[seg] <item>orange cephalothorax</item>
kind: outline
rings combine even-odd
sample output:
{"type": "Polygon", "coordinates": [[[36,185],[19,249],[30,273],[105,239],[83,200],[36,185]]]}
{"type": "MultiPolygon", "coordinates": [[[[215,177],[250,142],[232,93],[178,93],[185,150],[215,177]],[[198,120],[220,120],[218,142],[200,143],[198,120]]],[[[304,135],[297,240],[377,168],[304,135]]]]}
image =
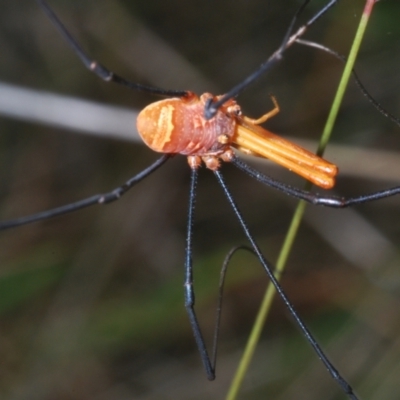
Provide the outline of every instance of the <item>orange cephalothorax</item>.
{"type": "Polygon", "coordinates": [[[151,104],[140,112],[137,121],[137,126],[139,133],[146,144],[155,151],[166,153],[177,153],[188,156],[188,161],[191,168],[197,168],[203,161],[209,169],[215,170],[219,168],[220,160],[229,161],[233,155],[232,147],[234,147],[246,153],[267,158],[283,166],[323,188],[333,188],[338,170],[336,166],[308,151],[266,130],[258,125],[279,112],[279,107],[273,97],[275,108],[258,119],[252,119],[241,115],[241,109],[235,100],[229,100],[221,107],[212,119],[206,120],[204,116],[204,110],[207,102],[211,99],[217,100],[222,96],[216,96],[206,93],[199,97],[189,91],[187,97],[162,100],[151,104]]]}

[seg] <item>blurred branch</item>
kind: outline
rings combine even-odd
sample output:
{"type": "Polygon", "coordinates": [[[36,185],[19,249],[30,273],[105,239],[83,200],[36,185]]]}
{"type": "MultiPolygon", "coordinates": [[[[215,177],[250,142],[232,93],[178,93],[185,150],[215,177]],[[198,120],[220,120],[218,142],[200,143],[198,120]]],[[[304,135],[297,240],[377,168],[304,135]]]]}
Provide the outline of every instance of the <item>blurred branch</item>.
{"type": "Polygon", "coordinates": [[[140,141],[134,122],[137,116],[137,111],[102,104],[73,97],[64,96],[47,92],[29,89],[0,82],[0,114],[14,119],[35,122],[51,126],[59,127],[79,133],[89,134],[102,137],[127,140],[140,141]]]}
{"type": "MultiPolygon", "coordinates": [[[[77,133],[94,135],[98,137],[132,141],[142,143],[134,122],[139,111],[90,101],[77,98],[29,89],[0,82],[0,114],[13,119],[30,121],[51,126],[60,127],[77,133]]],[[[327,152],[327,158],[339,166],[341,175],[391,182],[397,182],[400,168],[400,160],[397,152],[377,149],[369,149],[337,144],[331,144],[327,152]],[[360,164],[360,160],[369,160],[360,164]]],[[[316,141],[306,140],[298,140],[297,138],[285,137],[312,151],[316,149],[316,141]]],[[[251,156],[252,161],[265,162],[251,156]]],[[[277,167],[272,162],[271,166],[277,167]]]]}

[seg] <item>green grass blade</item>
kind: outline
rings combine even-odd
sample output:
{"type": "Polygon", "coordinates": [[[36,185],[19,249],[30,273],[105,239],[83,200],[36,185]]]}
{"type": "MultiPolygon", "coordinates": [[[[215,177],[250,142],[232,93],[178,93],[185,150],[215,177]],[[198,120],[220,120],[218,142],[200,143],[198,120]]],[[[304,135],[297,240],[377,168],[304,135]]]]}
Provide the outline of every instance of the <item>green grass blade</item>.
{"type": "MultiPolygon", "coordinates": [[[[322,155],[329,141],[338,112],[355,63],[360,46],[374,5],[377,0],[367,0],[344,70],[324,129],[318,147],[317,154],[322,155]]],[[[227,400],[232,400],[236,399],[253,356],[263,328],[267,318],[276,292],[273,285],[269,284],[254,324],[244,352],[227,395],[227,400]]],[[[285,268],[290,252],[298,231],[306,206],[305,201],[300,201],[295,211],[277,262],[276,269],[276,275],[279,280],[285,268]]],[[[304,189],[308,190],[312,187],[310,184],[306,184],[304,189]]]]}

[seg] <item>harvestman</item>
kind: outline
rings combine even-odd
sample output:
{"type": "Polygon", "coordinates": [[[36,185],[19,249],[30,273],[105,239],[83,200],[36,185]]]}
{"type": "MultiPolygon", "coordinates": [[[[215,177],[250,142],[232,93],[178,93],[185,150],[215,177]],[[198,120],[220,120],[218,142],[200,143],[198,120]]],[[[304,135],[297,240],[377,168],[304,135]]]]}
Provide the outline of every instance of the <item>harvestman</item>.
{"type": "Polygon", "coordinates": [[[308,1],[306,1],[296,15],[279,49],[256,71],[225,95],[216,96],[206,93],[199,97],[192,92],[186,91],[164,90],[129,82],[88,57],[45,1],[36,0],[65,39],[87,68],[105,81],[112,81],[132,89],[148,92],[152,94],[173,97],[150,104],[139,114],[137,122],[138,131],[146,144],[155,151],[165,153],[158,160],[122,185],[109,193],[97,195],[77,202],[28,216],[0,223],[0,230],[11,228],[75,211],[96,204],[107,204],[120,198],[124,193],[163,165],[172,155],[177,153],[187,156],[191,171],[191,177],[187,228],[184,289],[185,305],[196,341],[209,380],[215,379],[215,348],[211,360],[206,348],[194,309],[194,299],[192,261],[192,232],[198,168],[203,162],[207,168],[213,171],[227,198],[252,248],[283,301],[313,348],[332,376],[351,399],[358,399],[351,387],[341,376],[326,356],[295,310],[273,274],[271,265],[267,262],[250,232],[219,170],[220,162],[230,162],[250,176],[262,183],[282,191],[287,194],[313,204],[339,208],[371,201],[395,195],[400,192],[400,187],[348,199],[322,196],[289,186],[273,179],[252,168],[234,154],[234,148],[246,153],[271,159],[321,187],[328,189],[334,186],[334,181],[337,170],[336,166],[298,146],[258,126],[280,111],[274,98],[274,109],[256,120],[242,115],[240,107],[233,98],[242,90],[281,59],[284,51],[304,33],[306,29],[339,0],[332,0],[305,25],[300,28],[294,35],[290,36],[297,17],[308,1]]]}

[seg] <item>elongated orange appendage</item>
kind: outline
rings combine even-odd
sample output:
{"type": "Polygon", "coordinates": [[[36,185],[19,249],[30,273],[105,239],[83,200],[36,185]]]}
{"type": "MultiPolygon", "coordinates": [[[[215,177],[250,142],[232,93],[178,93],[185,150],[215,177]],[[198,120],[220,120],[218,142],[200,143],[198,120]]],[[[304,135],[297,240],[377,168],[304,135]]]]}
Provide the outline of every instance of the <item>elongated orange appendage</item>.
{"type": "Polygon", "coordinates": [[[255,154],[269,159],[285,167],[315,184],[323,188],[328,189],[333,188],[338,170],[336,166],[308,151],[256,125],[250,124],[239,118],[232,141],[241,149],[249,151],[255,154]]]}

